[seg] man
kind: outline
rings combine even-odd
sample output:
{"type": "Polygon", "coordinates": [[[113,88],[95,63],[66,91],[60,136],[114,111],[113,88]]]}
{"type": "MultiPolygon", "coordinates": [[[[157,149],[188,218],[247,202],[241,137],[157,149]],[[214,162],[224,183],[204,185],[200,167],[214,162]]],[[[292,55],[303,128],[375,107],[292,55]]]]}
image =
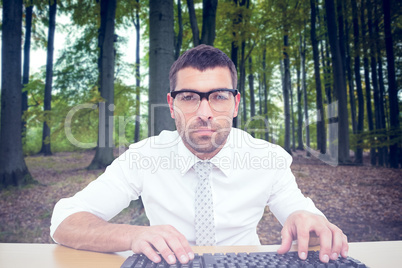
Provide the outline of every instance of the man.
{"type": "Polygon", "coordinates": [[[107,252],[131,250],[136,253],[142,253],[155,262],[161,261],[159,253],[171,265],[177,261],[185,263],[194,258],[190,245],[246,245],[259,244],[256,228],[267,204],[283,226],[282,241],[277,253],[286,253],[290,248],[293,240],[298,240],[299,258],[306,259],[310,234],[318,236],[320,243],[320,261],[327,262],[341,255],[346,258],[348,248],[347,239],[340,229],[328,221],[309,199],[302,195],[290,170],[291,158],[281,147],[251,137],[245,132],[231,127],[233,118],[237,116],[240,99],[240,94],[234,89],[237,84],[237,75],[233,62],[221,51],[210,46],[201,45],[184,53],[171,67],[170,76],[171,91],[167,96],[171,116],[175,120],[177,131],[164,131],[158,136],[149,138],[133,145],[107,168],[104,174],[73,197],[61,200],[56,204],[52,218],[51,235],[56,242],[75,248],[107,252]],[[141,195],[151,226],[138,226],[108,223],[108,221],[141,195]]]}

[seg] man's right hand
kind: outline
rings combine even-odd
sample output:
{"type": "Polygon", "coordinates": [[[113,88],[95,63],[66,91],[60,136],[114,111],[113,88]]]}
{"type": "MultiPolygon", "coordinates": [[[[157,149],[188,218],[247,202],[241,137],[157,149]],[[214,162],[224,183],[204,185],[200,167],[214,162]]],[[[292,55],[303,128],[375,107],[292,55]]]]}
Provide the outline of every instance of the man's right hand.
{"type": "Polygon", "coordinates": [[[136,233],[131,245],[133,253],[143,253],[151,260],[156,263],[160,262],[161,258],[157,252],[159,252],[164,259],[170,264],[174,264],[177,258],[181,264],[189,263],[187,262],[194,259],[194,254],[186,238],[175,227],[168,225],[160,225],[156,226],[136,226],[136,233]]]}
{"type": "Polygon", "coordinates": [[[110,223],[88,212],[78,212],[71,215],[61,222],[55,231],[53,238],[59,243],[72,248],[103,252],[114,252],[131,250],[135,253],[141,253],[147,256],[151,260],[157,263],[161,261],[160,253],[163,258],[170,264],[176,263],[176,259],[183,264],[194,259],[194,254],[188,242],[183,234],[182,234],[172,226],[168,225],[150,226],[138,226],[126,224],[118,224],[110,223]]]}

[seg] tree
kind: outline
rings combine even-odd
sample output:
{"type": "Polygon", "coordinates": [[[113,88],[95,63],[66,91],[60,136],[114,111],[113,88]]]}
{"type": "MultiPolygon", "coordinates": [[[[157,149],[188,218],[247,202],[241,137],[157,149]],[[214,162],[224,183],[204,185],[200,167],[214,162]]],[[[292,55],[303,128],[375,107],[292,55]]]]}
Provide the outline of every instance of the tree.
{"type": "Polygon", "coordinates": [[[21,63],[22,9],[22,0],[3,0],[2,49],[1,110],[0,145],[0,189],[10,185],[19,186],[34,182],[29,172],[23,157],[21,134],[21,92],[22,88],[21,79],[21,63]]]}
{"type": "Polygon", "coordinates": [[[177,60],[180,55],[181,48],[183,39],[183,28],[182,15],[181,4],[181,0],[179,0],[177,1],[178,21],[179,29],[178,33],[176,37],[175,44],[175,59],[177,60]]]}
{"type": "Polygon", "coordinates": [[[214,44],[215,37],[216,19],[216,13],[218,4],[218,0],[203,0],[203,21],[202,28],[201,43],[213,46],[214,44]]]}
{"type": "Polygon", "coordinates": [[[333,79],[334,91],[336,95],[338,103],[338,160],[341,165],[350,162],[349,149],[349,132],[348,117],[347,100],[345,76],[342,60],[339,42],[337,35],[337,27],[335,17],[334,0],[325,0],[325,8],[327,16],[327,20],[328,34],[332,57],[333,75],[334,73],[333,79]]]}
{"type": "MultiPolygon", "coordinates": [[[[301,82],[303,94],[304,108],[304,116],[306,135],[306,145],[309,149],[310,147],[310,130],[309,121],[308,110],[307,91],[306,70],[306,37],[300,33],[300,43],[299,47],[300,53],[300,58],[302,77],[302,82],[301,82]]],[[[309,150],[306,150],[306,156],[310,156],[311,155],[309,150]]]]}
{"type": "MultiPolygon", "coordinates": [[[[380,134],[382,126],[382,117],[380,113],[380,109],[379,88],[377,76],[377,64],[376,60],[377,56],[376,42],[374,41],[373,14],[373,8],[370,1],[367,2],[368,18],[368,25],[370,45],[370,60],[371,74],[373,89],[373,95],[374,103],[375,111],[374,109],[375,120],[376,138],[378,142],[381,139],[377,136],[380,134]]],[[[377,155],[378,161],[378,165],[383,167],[384,163],[383,154],[380,152],[383,150],[379,146],[377,155]]],[[[377,144],[374,145],[377,147],[377,144]]]]}
{"type": "Polygon", "coordinates": [[[162,0],[150,0],[149,5],[149,32],[150,36],[149,51],[149,112],[148,135],[157,135],[163,130],[170,130],[174,129],[174,125],[166,106],[166,95],[169,91],[169,74],[170,68],[174,61],[174,43],[173,0],[166,1],[162,0]]]}
{"type": "Polygon", "coordinates": [[[24,114],[28,109],[28,93],[25,87],[28,84],[29,80],[30,55],[31,45],[32,20],[33,5],[31,0],[29,5],[26,5],[25,10],[25,37],[24,46],[23,79],[22,104],[22,113],[23,117],[22,122],[22,133],[23,143],[25,143],[26,131],[26,120],[24,114]]]}
{"type": "MultiPolygon", "coordinates": [[[[231,52],[231,59],[233,62],[237,70],[239,65],[238,60],[239,43],[240,39],[239,28],[241,27],[243,19],[243,16],[241,7],[245,5],[246,5],[247,0],[233,0],[235,7],[234,6],[236,12],[235,13],[232,20],[232,24],[233,32],[232,30],[231,52]]],[[[244,98],[245,100],[245,95],[241,90],[241,84],[242,78],[241,76],[239,80],[238,78],[238,85],[236,85],[239,89],[241,94],[243,94],[243,107],[245,107],[244,98]]],[[[238,117],[234,117],[236,118],[233,118],[233,127],[237,127],[238,122],[238,117]]]]}
{"type": "MultiPolygon", "coordinates": [[[[250,117],[251,117],[250,121],[252,121],[255,115],[255,104],[254,85],[254,73],[252,64],[252,57],[250,56],[248,60],[249,66],[249,73],[248,77],[250,93],[250,117]]],[[[255,135],[254,131],[250,134],[254,137],[255,135]]]]}
{"type": "MultiPolygon", "coordinates": [[[[347,75],[348,84],[349,90],[349,99],[351,114],[351,118],[353,134],[357,133],[356,110],[356,105],[354,88],[353,73],[351,66],[352,66],[352,58],[350,46],[350,33],[348,15],[348,9],[346,8],[347,4],[346,3],[343,5],[339,5],[343,7],[344,19],[345,39],[346,55],[345,68],[347,75]]],[[[339,20],[341,19],[340,17],[339,20]]]]}
{"type": "Polygon", "coordinates": [[[302,101],[302,93],[303,95],[301,84],[301,70],[300,53],[297,53],[296,60],[296,66],[297,86],[297,112],[298,124],[297,133],[298,141],[297,150],[304,150],[303,145],[303,137],[302,132],[303,128],[302,101]]]}
{"type": "Polygon", "coordinates": [[[202,7],[203,15],[201,38],[201,40],[199,36],[199,30],[194,5],[194,0],[187,0],[188,10],[189,8],[190,22],[191,26],[193,35],[193,42],[194,48],[200,44],[205,44],[213,46],[215,38],[216,14],[218,4],[218,0],[203,0],[203,9],[202,7]]]}
{"type": "MultiPolygon", "coordinates": [[[[140,87],[141,83],[140,74],[140,26],[139,11],[140,7],[138,6],[135,13],[135,20],[133,20],[134,25],[136,30],[136,61],[135,66],[136,88],[136,116],[135,125],[134,142],[138,142],[140,138],[140,87]]],[[[139,0],[136,0],[137,4],[139,3],[139,0]]]]}
{"type": "Polygon", "coordinates": [[[325,113],[323,105],[322,94],[321,82],[320,67],[319,59],[318,42],[316,35],[316,13],[315,0],[310,0],[311,12],[311,28],[310,32],[313,51],[314,71],[315,82],[316,90],[316,103],[318,112],[317,115],[317,123],[317,147],[320,151],[321,155],[326,153],[326,145],[325,122],[325,116],[324,118],[325,113]]]}
{"type": "Polygon", "coordinates": [[[290,104],[289,106],[290,82],[289,84],[290,79],[289,56],[288,51],[289,47],[288,38],[288,29],[286,28],[284,29],[283,50],[283,58],[284,72],[282,84],[283,90],[284,107],[285,117],[285,143],[284,148],[290,155],[291,153],[290,142],[290,104]]]}
{"type": "Polygon", "coordinates": [[[390,162],[390,166],[393,168],[398,168],[399,165],[398,160],[398,143],[399,121],[398,93],[395,75],[395,61],[393,49],[393,41],[391,27],[391,0],[383,0],[384,24],[384,28],[386,48],[387,59],[388,79],[389,105],[390,113],[390,141],[391,141],[389,158],[390,162]]]}
{"type": "Polygon", "coordinates": [[[363,53],[364,79],[365,81],[366,101],[367,118],[370,134],[369,132],[370,150],[370,159],[371,165],[376,166],[376,151],[374,143],[373,130],[374,132],[374,126],[372,110],[371,93],[371,83],[370,78],[369,61],[367,53],[369,46],[368,47],[367,33],[366,35],[367,29],[365,19],[365,2],[366,1],[362,0],[361,11],[361,25],[362,31],[363,53]]]}
{"type": "Polygon", "coordinates": [[[387,138],[385,133],[387,128],[386,123],[385,106],[384,108],[385,96],[385,88],[384,81],[382,52],[383,42],[383,38],[380,38],[380,29],[379,24],[381,23],[379,15],[377,11],[377,7],[383,3],[375,3],[375,12],[376,16],[375,23],[375,36],[377,52],[378,73],[379,91],[379,108],[381,116],[382,130],[382,136],[380,140],[382,144],[382,149],[381,149],[383,156],[385,166],[389,166],[388,152],[388,148],[386,144],[387,138]]]}
{"type": "Polygon", "coordinates": [[[114,47],[115,37],[114,33],[115,29],[116,0],[101,0],[100,5],[100,21],[101,19],[98,41],[98,45],[100,49],[98,62],[99,76],[99,88],[101,97],[103,98],[103,102],[99,102],[99,114],[98,141],[95,155],[88,169],[97,169],[106,167],[114,160],[113,151],[114,146],[113,139],[113,122],[114,100],[114,75],[115,53],[114,47]]]}
{"type": "Polygon", "coordinates": [[[54,40],[56,24],[57,0],[49,0],[49,24],[48,31],[47,52],[46,75],[45,85],[44,106],[44,118],[42,138],[42,147],[40,152],[47,156],[52,154],[51,149],[51,140],[50,136],[51,132],[49,124],[50,123],[51,101],[52,95],[53,69],[54,40]]]}
{"type": "Polygon", "coordinates": [[[265,128],[265,140],[268,141],[269,141],[269,135],[268,116],[268,92],[269,90],[267,86],[267,77],[266,58],[266,48],[265,44],[264,44],[262,64],[263,75],[264,103],[264,118],[266,127],[265,128]]]}
{"type": "Polygon", "coordinates": [[[356,88],[358,99],[358,108],[357,131],[356,130],[357,137],[356,144],[355,161],[356,164],[363,164],[363,141],[362,136],[364,125],[364,100],[362,86],[360,71],[360,46],[359,27],[358,18],[357,5],[356,1],[351,0],[352,6],[353,27],[354,39],[354,71],[356,83],[356,88]]]}

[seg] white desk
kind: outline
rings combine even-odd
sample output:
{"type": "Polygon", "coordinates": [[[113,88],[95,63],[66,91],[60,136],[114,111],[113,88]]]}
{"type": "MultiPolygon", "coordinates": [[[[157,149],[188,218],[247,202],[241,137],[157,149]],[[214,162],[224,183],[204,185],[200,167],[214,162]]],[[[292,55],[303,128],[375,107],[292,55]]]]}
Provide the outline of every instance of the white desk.
{"type": "MultiPolygon", "coordinates": [[[[22,244],[0,243],[0,268],[26,268],[24,267],[37,268],[109,268],[114,267],[119,268],[124,261],[128,256],[133,255],[131,251],[120,252],[116,253],[101,253],[77,250],[53,244],[22,244]]],[[[402,267],[402,241],[387,241],[385,242],[373,242],[349,243],[350,246],[349,255],[354,258],[359,260],[372,268],[397,267],[402,267]]],[[[263,246],[236,246],[214,247],[193,247],[194,252],[201,254],[205,253],[228,252],[270,252],[275,251],[280,247],[276,245],[267,245],[263,246]]],[[[297,250],[294,246],[291,250],[297,250]]],[[[318,248],[310,248],[315,251],[318,248]]]]}

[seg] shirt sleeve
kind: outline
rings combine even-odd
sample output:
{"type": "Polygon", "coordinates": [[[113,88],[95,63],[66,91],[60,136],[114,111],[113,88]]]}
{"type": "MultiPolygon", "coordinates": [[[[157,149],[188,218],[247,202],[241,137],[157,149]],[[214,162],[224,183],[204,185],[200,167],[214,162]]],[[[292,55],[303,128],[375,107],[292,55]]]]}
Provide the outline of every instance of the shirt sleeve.
{"type": "Polygon", "coordinates": [[[292,161],[292,157],[288,154],[282,149],[283,151],[280,155],[286,159],[286,166],[277,170],[275,178],[275,182],[271,190],[271,194],[267,204],[272,212],[281,224],[284,225],[285,222],[289,215],[296,211],[301,210],[305,210],[310,212],[316,214],[324,216],[324,214],[316,207],[311,199],[303,195],[297,184],[294,176],[290,168],[290,165],[292,161]]]}
{"type": "Polygon", "coordinates": [[[72,214],[79,212],[89,212],[107,221],[114,217],[125,208],[129,206],[130,202],[137,199],[141,195],[142,183],[141,174],[132,162],[130,158],[130,148],[118,158],[114,160],[112,164],[108,166],[104,173],[82,190],[71,197],[62,199],[55,205],[52,216],[50,230],[50,234],[52,238],[56,229],[62,221],[72,214]]]}

